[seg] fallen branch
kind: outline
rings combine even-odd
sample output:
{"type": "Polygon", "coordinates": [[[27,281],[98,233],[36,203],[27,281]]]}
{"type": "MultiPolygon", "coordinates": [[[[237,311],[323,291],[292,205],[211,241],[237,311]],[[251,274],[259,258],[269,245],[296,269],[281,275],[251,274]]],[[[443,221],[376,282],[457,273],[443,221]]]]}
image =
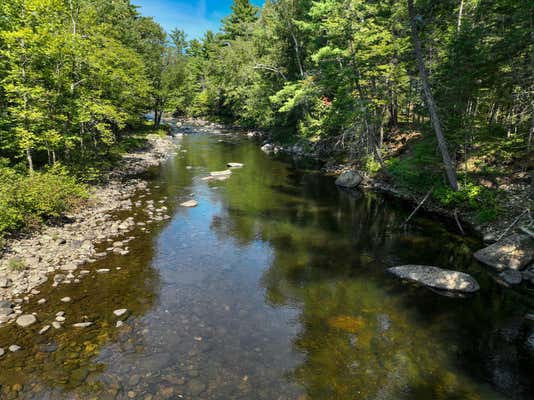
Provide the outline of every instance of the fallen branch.
{"type": "Polygon", "coordinates": [[[425,196],[422,200],[410,215],[404,222],[400,227],[402,228],[403,227],[410,221],[417,212],[420,209],[430,196],[434,188],[435,187],[432,187],[425,196]]]}
{"type": "Polygon", "coordinates": [[[462,226],[458,217],[457,211],[455,208],[454,213],[454,217],[458,227],[461,233],[461,234],[465,236],[465,232],[462,226]]]}
{"type": "Polygon", "coordinates": [[[501,235],[497,240],[498,241],[499,241],[506,236],[506,235],[520,220],[524,215],[529,214],[530,214],[530,210],[528,209],[527,209],[521,213],[508,227],[501,235]]]}

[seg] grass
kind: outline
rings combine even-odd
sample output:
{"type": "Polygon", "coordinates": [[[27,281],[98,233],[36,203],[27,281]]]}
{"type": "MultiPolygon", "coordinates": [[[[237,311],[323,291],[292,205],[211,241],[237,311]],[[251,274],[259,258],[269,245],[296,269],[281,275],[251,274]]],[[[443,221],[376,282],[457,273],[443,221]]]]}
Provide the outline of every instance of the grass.
{"type": "Polygon", "coordinates": [[[433,138],[426,138],[413,144],[407,153],[401,156],[392,158],[386,161],[387,171],[399,187],[405,190],[419,194],[423,194],[433,188],[432,199],[440,205],[449,209],[456,209],[474,214],[475,220],[480,223],[494,221],[502,212],[498,200],[501,193],[497,190],[488,188],[475,181],[465,177],[460,173],[458,177],[459,181],[463,183],[459,191],[455,192],[451,190],[444,175],[441,158],[436,150],[436,145],[433,138]]]}
{"type": "Polygon", "coordinates": [[[8,261],[8,268],[13,271],[20,272],[26,269],[26,265],[24,261],[20,258],[16,257],[12,258],[8,261]]]}

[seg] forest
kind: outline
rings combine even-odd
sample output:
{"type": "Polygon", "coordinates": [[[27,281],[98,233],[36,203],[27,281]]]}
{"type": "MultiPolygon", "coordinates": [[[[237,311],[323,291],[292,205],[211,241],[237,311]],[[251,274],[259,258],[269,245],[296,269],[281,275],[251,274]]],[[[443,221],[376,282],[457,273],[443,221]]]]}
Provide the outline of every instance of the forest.
{"type": "Polygon", "coordinates": [[[158,130],[165,112],[180,117],[200,117],[269,132],[276,142],[299,145],[331,163],[350,164],[369,175],[378,177],[417,194],[430,193],[443,206],[473,213],[479,222],[492,221],[505,211],[508,189],[528,186],[533,163],[531,150],[534,132],[534,18],[529,0],[404,0],[288,0],[266,1],[261,9],[244,0],[235,0],[220,32],[208,31],[202,39],[189,40],[180,28],[167,34],[153,19],[141,16],[130,0],[14,0],[0,4],[0,232],[14,231],[37,221],[57,216],[87,195],[86,187],[130,146],[136,133],[158,130]],[[153,112],[153,127],[146,125],[145,114],[153,112]]]}

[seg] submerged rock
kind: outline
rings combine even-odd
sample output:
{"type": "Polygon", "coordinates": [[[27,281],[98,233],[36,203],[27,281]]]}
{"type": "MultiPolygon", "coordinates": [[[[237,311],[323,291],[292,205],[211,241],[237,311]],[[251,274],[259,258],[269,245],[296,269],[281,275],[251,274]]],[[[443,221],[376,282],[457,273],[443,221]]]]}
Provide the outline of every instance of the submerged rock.
{"type": "Polygon", "coordinates": [[[503,272],[499,274],[499,277],[506,283],[510,285],[518,285],[522,282],[523,278],[522,273],[519,271],[509,269],[511,270],[506,270],[503,272]]]}
{"type": "Polygon", "coordinates": [[[27,315],[22,315],[16,319],[17,326],[18,325],[24,328],[32,325],[37,322],[37,318],[34,315],[30,314],[25,314],[27,315]]]}
{"type": "Polygon", "coordinates": [[[180,206],[185,207],[192,208],[197,206],[198,205],[198,201],[194,200],[191,200],[184,202],[180,204],[180,206]]]}
{"type": "Polygon", "coordinates": [[[216,177],[227,176],[232,174],[232,171],[230,170],[226,170],[222,171],[216,171],[210,172],[210,174],[212,177],[216,177]]]}
{"type": "Polygon", "coordinates": [[[514,234],[483,249],[476,252],[474,255],[477,260],[498,270],[504,270],[509,269],[516,270],[520,270],[534,260],[534,241],[530,236],[522,234],[514,234]]]}
{"type": "Polygon", "coordinates": [[[348,188],[353,188],[358,187],[361,183],[363,179],[361,175],[356,171],[350,170],[352,171],[346,171],[341,174],[337,179],[335,183],[336,183],[337,186],[348,188]]]}
{"type": "Polygon", "coordinates": [[[84,322],[80,323],[76,323],[72,325],[75,328],[85,328],[89,327],[93,325],[93,322],[84,322]]]}
{"type": "Polygon", "coordinates": [[[467,293],[472,293],[478,291],[480,287],[477,281],[469,275],[461,272],[443,269],[431,266],[411,265],[388,268],[389,272],[401,278],[420,283],[426,286],[439,290],[460,292],[467,293]]]}

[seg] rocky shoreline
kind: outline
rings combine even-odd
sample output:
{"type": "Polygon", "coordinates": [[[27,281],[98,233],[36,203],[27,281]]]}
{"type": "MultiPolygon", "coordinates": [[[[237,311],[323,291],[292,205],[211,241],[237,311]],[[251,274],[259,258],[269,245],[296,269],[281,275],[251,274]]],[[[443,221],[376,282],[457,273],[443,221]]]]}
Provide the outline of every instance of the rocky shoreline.
{"type": "MultiPolygon", "coordinates": [[[[121,165],[108,173],[105,180],[106,184],[92,188],[89,201],[81,208],[65,216],[68,222],[60,226],[44,226],[41,230],[23,238],[8,240],[0,262],[0,325],[14,321],[22,312],[22,304],[39,294],[38,286],[52,279],[54,286],[71,282],[78,282],[88,271],[76,271],[84,264],[94,262],[110,253],[124,255],[129,252],[127,243],[134,238],[127,234],[137,226],[143,231],[145,223],[136,223],[132,217],[124,219],[117,216],[118,212],[132,209],[135,205],[131,197],[137,194],[144,195],[149,193],[148,184],[137,176],[151,167],[158,165],[177,150],[177,146],[169,136],[165,138],[155,135],[149,135],[147,147],[136,152],[124,155],[121,165]],[[106,249],[96,251],[105,242],[110,243],[106,249]],[[114,240],[120,236],[121,240],[114,240]]],[[[166,208],[151,204],[146,205],[149,222],[171,218],[166,213],[166,208]]]]}

